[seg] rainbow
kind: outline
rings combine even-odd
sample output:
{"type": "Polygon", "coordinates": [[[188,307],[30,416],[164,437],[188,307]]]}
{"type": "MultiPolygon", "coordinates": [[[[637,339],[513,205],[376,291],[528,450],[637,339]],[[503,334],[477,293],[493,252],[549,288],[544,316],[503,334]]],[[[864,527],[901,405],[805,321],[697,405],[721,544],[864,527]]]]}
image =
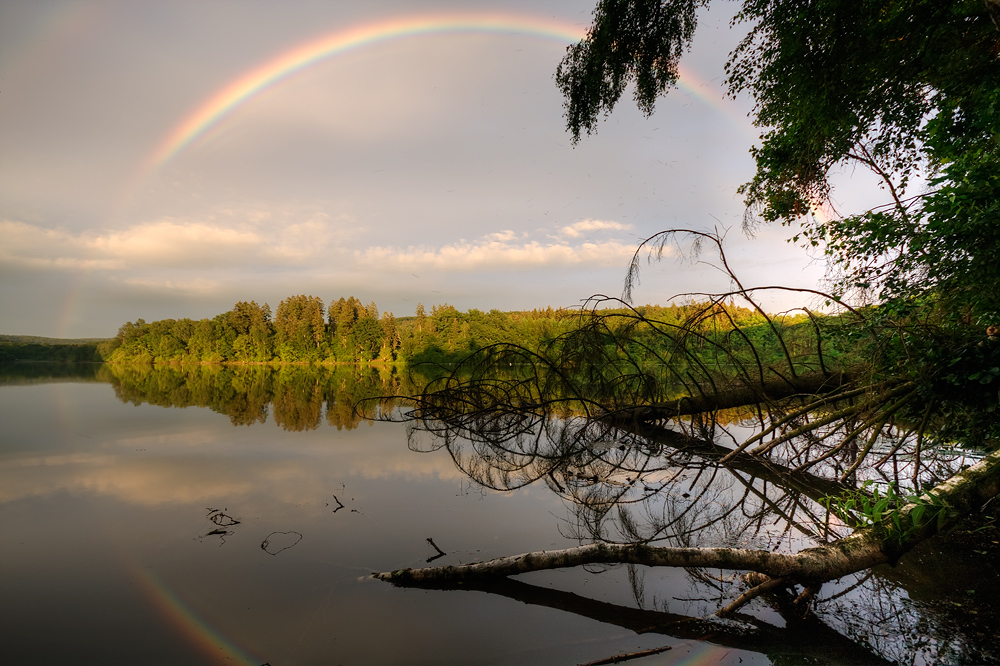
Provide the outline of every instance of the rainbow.
{"type": "MultiPolygon", "coordinates": [[[[235,110],[265,90],[272,87],[319,62],[360,48],[401,38],[453,33],[521,34],[556,40],[565,44],[579,42],[586,34],[585,28],[570,23],[536,16],[489,13],[408,17],[376,21],[331,33],[286,51],[238,77],[212,95],[190,113],[161,140],[147,158],[140,173],[144,175],[157,169],[180,153],[235,110]]],[[[734,115],[732,108],[711,86],[696,80],[687,71],[681,69],[680,87],[730,116],[734,115]]],[[[742,125],[748,125],[746,118],[742,118],[742,125]]]]}
{"type": "Polygon", "coordinates": [[[707,666],[721,663],[721,661],[733,651],[729,648],[725,648],[708,643],[696,642],[686,642],[674,646],[675,651],[679,648],[688,647],[689,650],[686,656],[680,657],[678,661],[670,662],[675,666],[707,666]]]}
{"type": "Polygon", "coordinates": [[[127,565],[132,577],[138,584],[155,608],[186,641],[209,659],[211,663],[248,666],[257,666],[264,661],[253,656],[235,643],[222,635],[167,586],[150,570],[131,562],[127,565]]]}

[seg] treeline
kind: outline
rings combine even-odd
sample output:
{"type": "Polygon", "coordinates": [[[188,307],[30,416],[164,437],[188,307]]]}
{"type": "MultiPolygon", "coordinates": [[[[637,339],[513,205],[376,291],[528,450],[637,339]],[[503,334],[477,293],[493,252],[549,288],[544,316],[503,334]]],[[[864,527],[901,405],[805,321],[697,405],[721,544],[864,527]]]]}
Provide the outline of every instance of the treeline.
{"type": "MultiPolygon", "coordinates": [[[[240,301],[229,311],[208,319],[168,319],[150,322],[140,319],[122,325],[112,340],[26,342],[0,339],[0,361],[105,361],[116,364],[191,363],[281,364],[454,363],[481,348],[497,343],[511,343],[535,350],[599,317],[621,315],[614,325],[627,327],[632,316],[674,327],[682,326],[696,333],[685,344],[712,348],[711,340],[740,328],[741,333],[728,343],[733,346],[749,345],[759,350],[777,351],[775,330],[756,311],[729,304],[711,306],[704,303],[641,306],[634,309],[571,310],[550,308],[511,312],[471,310],[463,312],[448,304],[434,305],[429,312],[419,303],[413,315],[396,318],[392,312],[381,312],[373,301],[366,305],[354,297],[339,298],[326,307],[319,297],[302,295],[285,298],[273,313],[269,305],[240,301]]],[[[646,327],[644,334],[636,330],[625,345],[654,352],[671,340],[646,327]]],[[[783,318],[778,324],[783,328],[800,326],[805,317],[783,318]]],[[[623,344],[624,338],[617,336],[607,344],[623,344]]],[[[661,357],[657,351],[650,360],[656,363],[661,357]]],[[[707,354],[704,363],[715,364],[707,354]]]]}
{"type": "Polygon", "coordinates": [[[336,300],[327,308],[319,297],[302,295],[285,298],[273,314],[268,304],[240,301],[229,311],[207,320],[171,319],[147,322],[141,319],[123,324],[104,359],[113,363],[351,363],[431,361],[444,362],[455,360],[475,349],[497,342],[531,344],[556,337],[572,328],[579,313],[552,309],[512,312],[470,310],[464,313],[447,304],[433,306],[429,314],[419,303],[414,315],[397,319],[392,312],[381,312],[373,301],[366,305],[353,296],[336,300]]]}

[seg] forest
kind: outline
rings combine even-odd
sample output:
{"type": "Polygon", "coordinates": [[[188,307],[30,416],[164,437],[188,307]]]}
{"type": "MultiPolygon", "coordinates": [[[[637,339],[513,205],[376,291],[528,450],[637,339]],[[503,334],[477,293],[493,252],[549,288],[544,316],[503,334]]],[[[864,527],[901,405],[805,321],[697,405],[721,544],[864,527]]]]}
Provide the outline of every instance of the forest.
{"type": "MultiPolygon", "coordinates": [[[[273,316],[268,304],[240,301],[231,310],[209,319],[170,319],[148,322],[141,319],[121,325],[114,339],[77,341],[48,340],[31,342],[14,336],[0,342],[0,361],[102,361],[117,365],[170,364],[456,364],[473,352],[504,342],[540,349],[599,316],[629,311],[673,326],[694,318],[709,335],[723,335],[739,326],[763,342],[774,337],[765,317],[751,309],[731,304],[712,304],[713,317],[704,318],[706,304],[692,301],[665,306],[647,305],[632,309],[618,305],[598,311],[585,308],[503,312],[495,309],[486,312],[473,308],[463,312],[448,304],[434,305],[428,314],[420,303],[414,315],[397,318],[390,312],[380,313],[374,301],[366,305],[353,296],[332,301],[328,309],[319,297],[300,295],[282,300],[273,316]]],[[[799,312],[777,318],[782,327],[792,330],[810,320],[807,314],[799,312]]]]}
{"type": "Polygon", "coordinates": [[[20,361],[88,362],[103,361],[102,350],[107,351],[109,341],[102,339],[69,339],[19,335],[0,335],[0,363],[20,361]]]}
{"type": "Polygon", "coordinates": [[[429,313],[419,303],[413,316],[397,319],[392,312],[381,312],[373,301],[365,305],[356,297],[339,298],[326,308],[321,298],[299,294],[282,300],[273,314],[268,304],[240,301],[230,311],[209,319],[194,321],[190,319],[128,322],[120,328],[116,337],[103,352],[110,363],[389,363],[413,360],[447,361],[461,356],[462,352],[502,340],[542,339],[563,333],[572,317],[568,312],[551,309],[509,313],[492,310],[486,313],[473,309],[464,314],[448,304],[434,305],[429,313]]]}

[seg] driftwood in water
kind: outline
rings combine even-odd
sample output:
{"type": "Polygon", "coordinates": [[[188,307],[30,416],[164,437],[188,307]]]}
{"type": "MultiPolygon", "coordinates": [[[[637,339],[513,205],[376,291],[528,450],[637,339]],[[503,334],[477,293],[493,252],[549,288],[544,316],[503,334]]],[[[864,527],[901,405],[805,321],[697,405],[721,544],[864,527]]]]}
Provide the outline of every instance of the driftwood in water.
{"type": "MultiPolygon", "coordinates": [[[[909,504],[898,511],[903,530],[885,522],[857,530],[851,535],[828,544],[789,554],[760,550],[733,548],[683,548],[597,543],[561,550],[534,552],[463,565],[401,570],[373,574],[375,578],[397,585],[411,587],[452,585],[545,570],[593,564],[629,564],[676,567],[705,567],[756,572],[772,579],[781,578],[789,585],[800,584],[810,588],[885,563],[895,563],[904,553],[957,518],[977,512],[987,501],[1000,494],[1000,450],[929,491],[938,499],[933,504],[948,512],[941,516],[935,515],[923,504],[923,520],[912,527],[911,514],[918,504],[909,504]]],[[[771,582],[765,579],[760,585],[768,586],[771,582]]]]}

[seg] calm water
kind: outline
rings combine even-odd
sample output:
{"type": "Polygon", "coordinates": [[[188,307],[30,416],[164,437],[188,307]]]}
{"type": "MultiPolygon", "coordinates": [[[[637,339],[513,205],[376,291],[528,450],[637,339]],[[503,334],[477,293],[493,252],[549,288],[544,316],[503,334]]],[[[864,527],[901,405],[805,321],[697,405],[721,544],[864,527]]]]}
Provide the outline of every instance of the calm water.
{"type": "MultiPolygon", "coordinates": [[[[533,550],[570,547],[571,507],[541,483],[507,493],[482,489],[457,469],[447,451],[411,452],[403,424],[362,421],[350,411],[351,397],[406,391],[405,381],[390,374],[349,370],[317,377],[304,371],[139,371],[114,374],[105,368],[58,377],[42,369],[34,379],[9,370],[0,381],[0,522],[4,537],[0,551],[0,661],[6,664],[232,664],[287,666],[311,664],[578,664],[645,649],[672,645],[672,649],[630,664],[739,664],[797,663],[761,642],[741,644],[722,628],[699,641],[677,630],[668,612],[700,616],[716,608],[707,585],[680,572],[646,572],[644,594],[635,595],[625,568],[533,574],[498,592],[403,590],[369,579],[370,572],[422,566],[437,553],[428,537],[448,554],[433,564],[455,564],[533,550]]],[[[977,637],[976,617],[947,611],[949,600],[930,590],[959,575],[924,569],[915,582],[899,570],[840,598],[843,614],[831,614],[830,625],[890,657],[921,661],[957,651],[956,662],[988,655],[996,635],[977,637]],[[851,625],[873,607],[885,615],[881,639],[851,625]]],[[[784,622],[761,605],[754,613],[780,630],[784,622]]],[[[832,663],[849,659],[842,643],[824,653],[832,663]]],[[[979,593],[997,596],[994,568],[979,593]]],[[[823,589],[826,597],[856,581],[823,589]]],[[[956,589],[962,602],[975,593],[956,589]]]]}

